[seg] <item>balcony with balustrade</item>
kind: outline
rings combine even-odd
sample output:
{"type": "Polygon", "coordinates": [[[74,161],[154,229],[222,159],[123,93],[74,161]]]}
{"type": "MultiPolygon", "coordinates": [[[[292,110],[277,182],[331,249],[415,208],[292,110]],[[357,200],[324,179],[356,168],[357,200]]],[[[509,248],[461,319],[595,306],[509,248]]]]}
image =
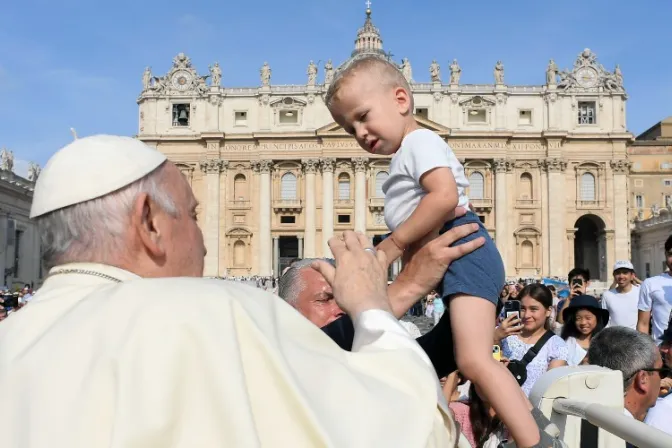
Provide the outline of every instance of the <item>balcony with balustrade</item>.
{"type": "Polygon", "coordinates": [[[470,198],[470,203],[476,213],[489,213],[492,211],[494,203],[493,199],[489,198],[470,198]]]}
{"type": "Polygon", "coordinates": [[[238,200],[229,201],[228,204],[228,208],[234,210],[247,210],[251,209],[251,202],[250,200],[240,199],[236,199],[238,200]]]}
{"type": "Polygon", "coordinates": [[[369,198],[368,205],[371,212],[379,212],[383,211],[384,207],[384,198],[380,197],[375,197],[373,198],[369,198]]]}
{"type": "Polygon", "coordinates": [[[576,202],[576,208],[579,210],[590,210],[603,209],[606,205],[606,201],[602,200],[588,200],[578,199],[576,202]]]}
{"type": "Polygon", "coordinates": [[[301,200],[291,199],[278,199],[273,201],[273,208],[276,213],[299,213],[302,211],[303,205],[301,200]]]}
{"type": "Polygon", "coordinates": [[[335,199],[334,202],[334,208],[339,209],[350,209],[354,207],[354,201],[351,199],[335,199]]]}

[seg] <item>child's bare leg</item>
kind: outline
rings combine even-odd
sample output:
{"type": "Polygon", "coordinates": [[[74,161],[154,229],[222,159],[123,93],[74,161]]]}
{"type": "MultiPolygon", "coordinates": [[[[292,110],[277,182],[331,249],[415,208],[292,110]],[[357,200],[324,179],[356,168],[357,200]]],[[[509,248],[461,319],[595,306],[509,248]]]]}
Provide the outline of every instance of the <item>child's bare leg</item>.
{"type": "Polygon", "coordinates": [[[492,405],[501,421],[505,424],[519,447],[531,447],[540,442],[539,430],[530,412],[530,405],[512,375],[498,362],[492,356],[492,349],[495,324],[495,305],[485,299],[464,295],[455,295],[450,298],[449,306],[455,353],[458,369],[464,376],[478,386],[484,396],[483,398],[492,405]]]}

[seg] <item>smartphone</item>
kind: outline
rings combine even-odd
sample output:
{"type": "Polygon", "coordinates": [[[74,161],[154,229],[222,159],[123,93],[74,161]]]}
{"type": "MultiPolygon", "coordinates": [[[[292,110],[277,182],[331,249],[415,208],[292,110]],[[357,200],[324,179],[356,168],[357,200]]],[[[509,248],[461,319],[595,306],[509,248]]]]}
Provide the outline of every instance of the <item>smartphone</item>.
{"type": "Polygon", "coordinates": [[[510,300],[504,303],[505,316],[508,318],[512,315],[516,315],[519,320],[520,318],[520,314],[521,306],[520,301],[516,300],[510,300]]]}
{"type": "Polygon", "coordinates": [[[493,345],[493,352],[492,350],[493,358],[497,361],[501,361],[501,350],[500,346],[497,345],[493,345]]]}
{"type": "Polygon", "coordinates": [[[582,286],[583,284],[583,279],[579,277],[572,279],[572,286],[582,286]]]}

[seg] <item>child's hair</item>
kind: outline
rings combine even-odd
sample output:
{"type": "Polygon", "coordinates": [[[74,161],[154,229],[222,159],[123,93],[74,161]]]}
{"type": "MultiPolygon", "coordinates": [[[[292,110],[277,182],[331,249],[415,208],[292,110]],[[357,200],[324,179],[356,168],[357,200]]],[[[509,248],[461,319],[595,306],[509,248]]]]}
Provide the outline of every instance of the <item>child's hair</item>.
{"type": "Polygon", "coordinates": [[[340,89],[348,79],[360,72],[367,72],[373,74],[377,82],[383,86],[392,88],[401,87],[408,92],[411,99],[411,109],[413,105],[413,98],[410,86],[400,70],[392,63],[377,56],[365,56],[353,60],[337,72],[325,96],[325,104],[329,107],[331,106],[340,89]]]}
{"type": "Polygon", "coordinates": [[[590,308],[568,308],[567,314],[567,318],[561,332],[561,339],[566,340],[570,337],[578,338],[581,334],[576,326],[576,314],[581,310],[586,310],[591,312],[596,318],[596,326],[590,336],[594,336],[606,327],[606,322],[604,322],[601,315],[590,308]]]}
{"type": "Polygon", "coordinates": [[[491,417],[489,411],[489,406],[487,406],[478,394],[473,383],[469,387],[469,417],[472,427],[474,438],[478,446],[482,446],[488,439],[491,434],[501,429],[502,425],[498,417],[491,417]]]}

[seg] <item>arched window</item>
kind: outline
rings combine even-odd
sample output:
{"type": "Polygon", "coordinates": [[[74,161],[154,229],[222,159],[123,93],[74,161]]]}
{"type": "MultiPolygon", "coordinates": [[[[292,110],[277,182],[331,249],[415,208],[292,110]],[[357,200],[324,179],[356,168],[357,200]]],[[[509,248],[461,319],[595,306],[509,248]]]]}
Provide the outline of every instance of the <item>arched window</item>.
{"type": "Polygon", "coordinates": [[[484,199],[484,177],[482,173],[478,172],[474,172],[469,175],[469,195],[470,199],[484,199]]]}
{"type": "Polygon", "coordinates": [[[345,173],[341,173],[338,178],[338,186],[339,190],[338,195],[339,200],[350,200],[351,197],[350,192],[350,176],[345,173]]]}
{"type": "Polygon", "coordinates": [[[285,173],[281,178],[281,200],[295,200],[297,197],[297,180],[296,176],[292,173],[285,173]]]}
{"type": "Polygon", "coordinates": [[[525,200],[529,200],[533,199],[533,182],[532,177],[530,173],[523,173],[520,177],[520,181],[519,185],[520,189],[520,194],[519,198],[525,200]]]}
{"type": "Polygon", "coordinates": [[[528,267],[530,266],[534,266],[534,248],[533,244],[528,240],[524,240],[521,245],[521,261],[522,266],[528,267]]]}
{"type": "Polygon", "coordinates": [[[593,174],[587,172],[582,174],[581,178],[580,191],[580,196],[582,201],[595,201],[596,199],[595,178],[593,174]]]}
{"type": "Polygon", "coordinates": [[[384,197],[383,188],[383,186],[385,182],[389,178],[389,174],[385,171],[381,171],[376,174],[375,183],[375,197],[379,198],[384,197]]]}
{"type": "Polygon", "coordinates": [[[234,266],[245,266],[245,243],[239,240],[234,243],[233,254],[234,266]]]}
{"type": "Polygon", "coordinates": [[[237,174],[234,178],[234,201],[243,201],[247,199],[247,188],[246,177],[242,174],[237,174]]]}

